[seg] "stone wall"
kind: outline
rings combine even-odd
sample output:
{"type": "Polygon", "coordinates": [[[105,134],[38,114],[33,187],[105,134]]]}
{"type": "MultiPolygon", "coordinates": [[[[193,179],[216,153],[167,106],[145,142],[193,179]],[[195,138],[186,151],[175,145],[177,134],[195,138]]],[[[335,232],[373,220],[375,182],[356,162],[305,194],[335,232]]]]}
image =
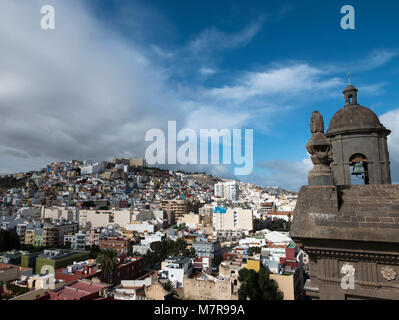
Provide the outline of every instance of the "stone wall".
{"type": "Polygon", "coordinates": [[[395,243],[399,243],[398,233],[399,229],[399,185],[359,185],[357,186],[305,186],[300,189],[291,229],[290,236],[297,239],[304,238],[359,241],[395,243]]]}
{"type": "Polygon", "coordinates": [[[201,300],[237,300],[237,296],[232,294],[232,286],[230,281],[206,281],[194,279],[186,278],[184,281],[184,299],[201,300]]]}

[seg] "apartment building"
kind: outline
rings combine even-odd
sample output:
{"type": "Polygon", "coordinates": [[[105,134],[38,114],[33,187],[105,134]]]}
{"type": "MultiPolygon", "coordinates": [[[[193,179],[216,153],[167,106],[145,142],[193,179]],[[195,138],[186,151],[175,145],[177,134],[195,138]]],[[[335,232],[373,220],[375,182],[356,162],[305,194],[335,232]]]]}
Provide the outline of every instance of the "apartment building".
{"type": "Polygon", "coordinates": [[[189,207],[188,201],[186,199],[182,199],[180,200],[171,200],[163,201],[161,202],[161,206],[162,210],[169,211],[171,211],[175,213],[175,219],[177,219],[188,213],[189,207]]]}
{"type": "Polygon", "coordinates": [[[33,247],[35,240],[35,236],[36,230],[33,228],[29,228],[31,229],[27,229],[25,233],[25,239],[24,241],[25,245],[32,245],[33,247]]]}
{"type": "Polygon", "coordinates": [[[89,225],[94,228],[105,227],[112,223],[114,223],[114,216],[112,212],[113,211],[91,210],[79,210],[79,225],[87,227],[89,225]]]}
{"type": "Polygon", "coordinates": [[[219,242],[211,242],[206,239],[203,239],[199,238],[192,243],[192,246],[195,250],[198,257],[208,257],[213,259],[216,256],[220,256],[221,254],[221,247],[219,242]]]}
{"type": "Polygon", "coordinates": [[[253,212],[251,209],[235,208],[230,208],[226,209],[218,207],[216,207],[213,214],[213,231],[217,232],[218,231],[226,230],[237,231],[241,230],[244,231],[253,231],[253,212]]]}
{"type": "Polygon", "coordinates": [[[67,234],[75,234],[78,230],[78,224],[75,222],[58,222],[54,224],[48,223],[44,225],[43,230],[43,245],[46,247],[58,246],[64,244],[64,236],[67,234]]]}
{"type": "Polygon", "coordinates": [[[86,235],[86,246],[91,246],[96,245],[98,246],[99,244],[100,234],[96,232],[94,231],[96,230],[91,229],[86,235]]]}
{"type": "Polygon", "coordinates": [[[52,219],[50,220],[58,219],[62,219],[70,221],[77,221],[78,219],[76,208],[55,207],[45,208],[47,207],[42,206],[41,211],[41,215],[42,219],[52,219]]]}
{"type": "Polygon", "coordinates": [[[26,223],[18,223],[16,227],[16,232],[19,237],[21,245],[22,244],[24,244],[25,240],[25,234],[28,227],[28,224],[26,223]]]}
{"type": "Polygon", "coordinates": [[[230,181],[226,182],[220,182],[214,185],[214,194],[216,197],[223,198],[227,200],[236,201],[238,200],[239,190],[239,184],[235,181],[230,181]]]}
{"type": "Polygon", "coordinates": [[[86,234],[82,232],[79,232],[75,234],[70,234],[64,235],[64,245],[68,244],[69,243],[71,247],[71,249],[76,250],[85,250],[86,246],[86,234]]]}
{"type": "Polygon", "coordinates": [[[130,240],[126,238],[114,237],[107,237],[107,238],[99,240],[99,245],[100,249],[112,249],[118,252],[118,254],[127,254],[130,246],[130,240]]]}
{"type": "Polygon", "coordinates": [[[92,175],[100,173],[104,171],[105,169],[105,163],[103,162],[96,162],[98,163],[91,164],[87,164],[80,167],[81,173],[81,175],[92,175]]]}

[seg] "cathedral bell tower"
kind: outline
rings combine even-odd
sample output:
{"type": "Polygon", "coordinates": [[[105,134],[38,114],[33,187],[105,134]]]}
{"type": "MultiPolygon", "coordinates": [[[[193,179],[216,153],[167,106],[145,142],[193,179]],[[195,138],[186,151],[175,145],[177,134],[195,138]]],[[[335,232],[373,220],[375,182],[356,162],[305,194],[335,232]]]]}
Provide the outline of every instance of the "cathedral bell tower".
{"type": "Polygon", "coordinates": [[[329,127],[325,135],[331,141],[332,159],[331,168],[332,168],[335,185],[370,184],[391,184],[390,163],[387,142],[387,137],[391,131],[385,128],[380,122],[376,114],[368,108],[358,104],[357,90],[353,85],[349,84],[343,92],[345,99],[345,106],[334,114],[330,122],[329,127]]]}

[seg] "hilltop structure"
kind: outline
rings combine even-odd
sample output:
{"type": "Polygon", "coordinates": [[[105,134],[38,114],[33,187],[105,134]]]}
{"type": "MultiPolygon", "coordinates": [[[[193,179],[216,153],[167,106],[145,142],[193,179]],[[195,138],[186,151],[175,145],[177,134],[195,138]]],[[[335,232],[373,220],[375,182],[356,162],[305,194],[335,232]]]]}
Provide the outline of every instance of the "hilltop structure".
{"type": "Polygon", "coordinates": [[[309,256],[309,277],[305,286],[306,295],[318,299],[399,299],[399,278],[397,274],[399,270],[399,185],[392,185],[387,140],[390,131],[381,124],[376,114],[368,108],[359,105],[357,101],[357,89],[349,84],[344,91],[345,106],[336,113],[331,120],[326,134],[321,113],[316,112],[312,113],[311,126],[312,137],[306,146],[315,167],[310,171],[308,179],[309,185],[302,187],[299,193],[290,235],[293,239],[309,256]]]}

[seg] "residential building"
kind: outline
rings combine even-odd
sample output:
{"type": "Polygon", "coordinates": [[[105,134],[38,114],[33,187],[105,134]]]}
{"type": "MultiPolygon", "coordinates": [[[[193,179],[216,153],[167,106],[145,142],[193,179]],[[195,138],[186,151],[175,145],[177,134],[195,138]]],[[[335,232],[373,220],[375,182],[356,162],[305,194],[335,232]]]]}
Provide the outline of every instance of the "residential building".
{"type": "Polygon", "coordinates": [[[213,231],[226,230],[239,231],[237,230],[248,231],[253,231],[253,210],[249,209],[235,208],[229,208],[226,210],[214,210],[213,219],[213,231]]]}
{"type": "Polygon", "coordinates": [[[230,181],[226,182],[220,182],[214,185],[214,195],[219,198],[223,198],[227,200],[233,201],[237,201],[238,200],[239,190],[239,186],[238,182],[234,181],[230,181]]]}
{"type": "Polygon", "coordinates": [[[162,262],[161,266],[161,270],[158,276],[162,279],[167,279],[177,288],[184,287],[184,277],[189,275],[193,272],[192,263],[192,259],[188,257],[184,257],[180,256],[181,257],[171,257],[162,262]]]}
{"type": "Polygon", "coordinates": [[[72,250],[85,250],[86,246],[86,234],[80,231],[80,232],[74,234],[70,234],[64,235],[64,245],[68,244],[69,243],[72,250]]]}
{"type": "Polygon", "coordinates": [[[214,242],[209,242],[207,239],[199,238],[193,242],[192,246],[195,250],[198,257],[208,257],[213,259],[216,256],[220,256],[221,254],[221,249],[220,244],[218,241],[214,242]]]}
{"type": "Polygon", "coordinates": [[[118,254],[127,254],[129,250],[130,244],[130,240],[126,238],[114,237],[107,237],[107,238],[99,240],[99,245],[100,249],[112,249],[118,252],[118,254]]]}
{"type": "Polygon", "coordinates": [[[46,247],[54,247],[59,246],[64,244],[64,234],[75,234],[78,230],[78,224],[75,222],[70,222],[60,221],[53,224],[48,223],[44,224],[43,231],[43,245],[46,247]]]}
{"type": "Polygon", "coordinates": [[[99,244],[100,236],[101,235],[94,230],[92,229],[87,233],[86,234],[86,246],[91,246],[96,245],[98,246],[99,244]]]}
{"type": "Polygon", "coordinates": [[[169,211],[173,211],[175,214],[175,219],[177,219],[188,213],[189,205],[188,206],[188,202],[185,198],[180,200],[170,200],[164,201],[161,203],[162,207],[162,210],[169,211]]]}
{"type": "Polygon", "coordinates": [[[75,282],[64,287],[54,290],[50,291],[48,295],[40,298],[40,300],[102,300],[106,299],[106,289],[112,285],[95,281],[85,280],[82,279],[75,282]]]}

